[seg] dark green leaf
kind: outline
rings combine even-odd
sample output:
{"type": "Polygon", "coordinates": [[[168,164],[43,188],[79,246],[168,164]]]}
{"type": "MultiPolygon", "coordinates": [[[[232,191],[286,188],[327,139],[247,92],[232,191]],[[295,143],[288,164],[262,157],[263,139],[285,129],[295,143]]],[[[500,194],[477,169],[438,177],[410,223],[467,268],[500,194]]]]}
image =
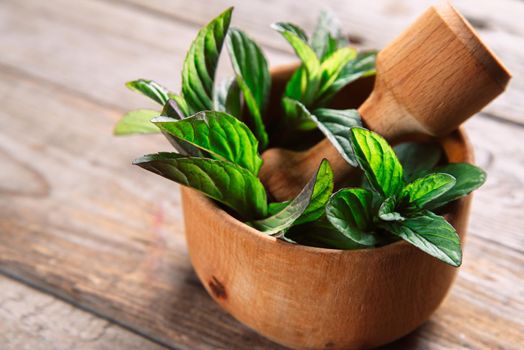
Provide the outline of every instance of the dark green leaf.
{"type": "Polygon", "coordinates": [[[126,113],[118,122],[113,130],[114,134],[120,136],[125,135],[138,134],[142,134],[159,133],[160,131],[155,125],[151,123],[151,119],[159,115],[159,112],[157,111],[145,109],[140,109],[126,113]]]}
{"type": "Polygon", "coordinates": [[[213,95],[213,84],[220,53],[228,30],[233,9],[229,8],[200,30],[196,38],[193,42],[186,56],[183,67],[182,78],[182,90],[183,96],[189,107],[191,113],[195,113],[204,110],[211,110],[213,107],[212,101],[213,95]]]}
{"type": "Polygon", "coordinates": [[[240,121],[224,112],[209,111],[205,111],[179,121],[165,117],[159,117],[152,120],[159,128],[173,136],[205,151],[214,159],[230,161],[248,170],[256,176],[262,164],[262,160],[258,153],[258,142],[248,127],[240,121]]]}
{"type": "Polygon", "coordinates": [[[279,212],[284,209],[288,204],[289,206],[290,201],[288,200],[289,201],[279,202],[275,202],[269,203],[268,208],[268,215],[271,216],[279,212]]]}
{"type": "MultiPolygon", "coordinates": [[[[186,116],[185,112],[181,106],[184,106],[184,101],[182,97],[175,95],[171,95],[176,99],[169,99],[165,105],[162,111],[161,115],[170,118],[174,121],[184,119],[186,116]]],[[[187,142],[176,138],[165,131],[162,131],[162,133],[175,149],[181,154],[196,157],[200,157],[204,154],[196,147],[187,142]]],[[[162,129],[156,127],[160,130],[162,129]]]]}
{"type": "Polygon", "coordinates": [[[250,113],[253,131],[260,143],[261,149],[265,149],[268,143],[268,137],[262,117],[268,100],[271,83],[271,78],[269,73],[267,61],[260,47],[244,33],[237,29],[231,29],[227,37],[227,45],[231,61],[235,72],[238,85],[239,85],[250,113]]]}
{"type": "Polygon", "coordinates": [[[465,196],[483,185],[486,180],[486,173],[481,169],[473,165],[465,163],[451,163],[444,166],[436,168],[434,171],[451,175],[456,179],[455,185],[449,190],[441,196],[432,201],[427,204],[427,209],[436,209],[446,204],[464,196],[465,196]]]}
{"type": "Polygon", "coordinates": [[[151,80],[138,79],[133,81],[127,82],[126,85],[130,90],[138,92],[150,98],[155,101],[161,105],[164,105],[167,101],[169,99],[168,90],[157,83],[151,80]]]}
{"type": "Polygon", "coordinates": [[[352,128],[350,140],[359,165],[364,171],[366,177],[373,188],[387,198],[398,193],[404,186],[403,173],[403,169],[394,152],[385,139],[379,135],[366,129],[360,128],[352,128]]]}
{"type": "MultiPolygon", "coordinates": [[[[190,115],[189,106],[188,106],[186,101],[185,100],[182,96],[171,93],[169,95],[171,102],[172,107],[176,106],[177,112],[176,110],[177,116],[170,116],[172,115],[162,114],[164,115],[172,117],[176,119],[182,119],[190,115]]],[[[165,104],[164,109],[167,108],[165,104]]]]}
{"type": "Polygon", "coordinates": [[[397,210],[398,201],[395,195],[386,199],[381,205],[378,212],[378,215],[381,220],[388,221],[401,221],[405,219],[397,210]]]}
{"type": "Polygon", "coordinates": [[[295,100],[302,101],[305,90],[307,83],[307,74],[304,69],[303,64],[297,68],[288,82],[287,82],[284,94],[284,96],[295,100]]]}
{"type": "Polygon", "coordinates": [[[417,174],[421,174],[422,172],[426,172],[435,167],[441,158],[442,154],[442,151],[440,147],[437,143],[426,143],[406,142],[408,143],[403,143],[394,147],[394,150],[404,170],[404,174],[406,181],[413,181],[416,177],[417,174]]]}
{"type": "Polygon", "coordinates": [[[441,173],[434,173],[418,179],[407,185],[403,188],[400,194],[400,201],[408,208],[414,208],[419,209],[424,208],[425,205],[431,201],[434,200],[443,195],[455,185],[455,178],[449,174],[441,173]]]}
{"type": "Polygon", "coordinates": [[[222,81],[216,88],[214,98],[214,108],[215,110],[228,113],[240,120],[242,120],[242,95],[238,84],[235,78],[230,78],[222,81]]]}
{"type": "Polygon", "coordinates": [[[315,110],[311,117],[316,123],[319,128],[339,152],[344,159],[352,166],[356,166],[357,162],[349,139],[350,129],[354,127],[362,126],[361,117],[357,110],[352,109],[342,110],[320,108],[315,110]]]}
{"type": "Polygon", "coordinates": [[[279,212],[267,218],[250,222],[250,225],[259,230],[270,235],[281,233],[291,227],[304,213],[308,220],[315,219],[322,215],[322,210],[318,216],[319,210],[325,203],[323,193],[329,185],[326,180],[330,173],[332,186],[332,172],[327,160],[323,160],[316,173],[297,196],[286,206],[279,212]],[[310,208],[309,212],[305,213],[309,206],[310,208]],[[317,187],[317,180],[321,183],[317,187]]]}
{"type": "Polygon", "coordinates": [[[388,224],[386,227],[391,233],[398,236],[427,253],[453,266],[460,266],[462,261],[462,254],[460,246],[460,239],[454,228],[442,217],[428,211],[424,215],[388,224]]]}
{"type": "Polygon", "coordinates": [[[333,13],[334,12],[323,10],[320,14],[310,42],[310,44],[320,60],[328,56],[337,49],[338,44],[337,40],[341,35],[340,25],[333,13]]]}
{"type": "Polygon", "coordinates": [[[267,216],[267,201],[265,189],[257,177],[247,170],[233,163],[212,159],[188,157],[173,153],[159,153],[146,155],[134,161],[134,164],[178,183],[195,189],[218,201],[234,210],[244,219],[255,219],[267,216]]]}
{"type": "Polygon", "coordinates": [[[272,28],[280,32],[289,32],[294,34],[303,41],[307,43],[308,39],[307,35],[304,30],[297,25],[287,22],[279,22],[274,24],[273,23],[272,28]]]}
{"type": "Polygon", "coordinates": [[[369,246],[373,246],[378,242],[373,232],[373,196],[372,192],[364,189],[356,188],[345,188],[332,195],[326,207],[326,215],[331,224],[347,237],[362,245],[369,246]]]}
{"type": "Polygon", "coordinates": [[[315,129],[318,126],[312,118],[311,114],[305,106],[300,102],[296,100],[286,97],[282,98],[282,104],[284,111],[285,119],[287,124],[292,126],[295,129],[306,131],[315,129]]]}

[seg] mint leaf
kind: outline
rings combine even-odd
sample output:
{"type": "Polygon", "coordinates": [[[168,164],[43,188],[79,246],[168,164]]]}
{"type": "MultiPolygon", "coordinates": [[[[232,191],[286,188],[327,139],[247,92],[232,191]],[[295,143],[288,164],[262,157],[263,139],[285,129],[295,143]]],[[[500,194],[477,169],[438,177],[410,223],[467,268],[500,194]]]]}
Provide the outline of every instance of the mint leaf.
{"type": "Polygon", "coordinates": [[[329,186],[332,188],[333,178],[333,174],[331,169],[327,160],[323,160],[315,174],[298,195],[292,200],[279,212],[267,218],[251,222],[250,225],[259,230],[270,235],[281,233],[289,228],[302,216],[304,222],[315,220],[322,215],[325,203],[330,195],[325,196],[326,192],[330,193],[329,186]]]}
{"type": "Polygon", "coordinates": [[[442,156],[442,151],[440,147],[437,143],[426,143],[406,142],[408,143],[403,143],[394,147],[394,150],[404,170],[404,174],[406,181],[412,181],[416,179],[417,175],[428,171],[436,166],[442,156]]]}
{"type": "Polygon", "coordinates": [[[395,195],[386,199],[381,205],[378,212],[378,215],[381,220],[388,221],[401,221],[406,219],[397,211],[398,201],[395,195]]]}
{"type": "Polygon", "coordinates": [[[295,129],[306,131],[315,129],[317,125],[313,119],[311,114],[307,108],[299,101],[286,97],[282,97],[282,105],[284,113],[285,122],[290,125],[295,129]]]}
{"type": "Polygon", "coordinates": [[[317,126],[339,152],[346,162],[353,166],[357,166],[357,163],[351,144],[348,138],[351,128],[362,126],[361,117],[357,110],[352,109],[342,110],[320,108],[315,110],[311,116],[311,119],[316,122],[317,126]]]}
{"type": "Polygon", "coordinates": [[[158,117],[151,121],[162,130],[173,136],[205,151],[214,159],[230,161],[250,171],[252,174],[257,175],[262,164],[262,160],[258,153],[258,142],[248,127],[243,123],[229,114],[223,112],[205,111],[179,121],[166,117],[158,117]]]}
{"type": "Polygon", "coordinates": [[[454,228],[442,217],[427,211],[424,215],[397,222],[391,223],[386,226],[389,232],[400,237],[425,252],[453,266],[460,266],[462,261],[462,254],[460,246],[460,239],[454,228]]]}
{"type": "Polygon", "coordinates": [[[467,195],[478,188],[483,185],[486,180],[486,173],[478,167],[467,163],[450,163],[444,166],[439,167],[434,170],[440,173],[445,173],[453,176],[456,180],[455,185],[449,190],[441,196],[433,200],[426,205],[427,208],[432,210],[439,208],[448,203],[467,195]]]}
{"type": "Polygon", "coordinates": [[[374,228],[373,219],[373,196],[372,192],[364,189],[356,188],[346,188],[339,191],[332,195],[326,207],[326,215],[331,224],[347,237],[360,244],[366,246],[373,246],[378,242],[373,232],[374,228]]]}
{"type": "Polygon", "coordinates": [[[360,128],[351,128],[351,134],[350,141],[360,167],[364,170],[365,175],[372,187],[386,198],[396,194],[404,187],[403,173],[403,169],[394,152],[385,139],[379,135],[366,129],[360,128]]]}
{"type": "Polygon", "coordinates": [[[268,215],[271,216],[279,212],[284,209],[288,204],[289,206],[290,201],[288,200],[289,201],[277,202],[272,202],[268,204],[268,215]]]}
{"type": "Polygon", "coordinates": [[[352,48],[347,47],[339,49],[333,53],[323,61],[320,67],[320,81],[321,79],[319,90],[316,95],[321,95],[330,89],[333,84],[338,78],[343,69],[350,61],[354,60],[357,56],[357,51],[352,48]]]}
{"type": "Polygon", "coordinates": [[[336,50],[340,46],[345,46],[347,43],[338,40],[341,39],[341,31],[339,22],[331,11],[322,10],[320,14],[314,31],[310,40],[310,44],[319,59],[322,60],[336,50]]]}
{"type": "Polygon", "coordinates": [[[216,86],[214,98],[214,109],[218,111],[225,112],[237,118],[237,119],[242,120],[242,97],[239,85],[234,78],[224,79],[218,86],[216,86]]]}
{"type": "Polygon", "coordinates": [[[303,97],[303,93],[305,92],[305,88],[307,84],[307,74],[303,65],[300,65],[295,71],[291,77],[286,84],[285,90],[284,92],[284,96],[298,101],[302,101],[303,97]]]}
{"type": "Polygon", "coordinates": [[[230,57],[236,76],[237,82],[242,92],[252,120],[250,121],[253,127],[253,131],[260,143],[261,149],[265,149],[268,143],[268,137],[262,117],[268,100],[271,84],[271,78],[269,73],[267,61],[260,47],[243,32],[237,29],[231,29],[227,37],[227,45],[230,57]]]}
{"type": "Polygon", "coordinates": [[[168,90],[159,84],[151,80],[140,79],[128,82],[127,81],[126,85],[130,90],[138,92],[150,98],[155,101],[161,105],[165,104],[169,98],[169,94],[168,90]]]}
{"type": "Polygon", "coordinates": [[[434,173],[418,179],[407,185],[401,190],[399,197],[404,206],[410,209],[421,209],[428,203],[443,195],[453,187],[456,182],[454,177],[448,174],[442,173],[434,173]]]}
{"type": "Polygon", "coordinates": [[[183,67],[182,76],[182,90],[183,96],[189,107],[189,112],[194,113],[204,110],[210,110],[214,107],[212,103],[214,78],[220,54],[229,26],[233,9],[229,8],[200,30],[197,36],[193,42],[186,56],[183,67]]]}
{"type": "Polygon", "coordinates": [[[265,189],[257,177],[247,170],[233,163],[213,159],[189,157],[173,153],[158,153],[146,155],[137,159],[133,163],[145,169],[181,184],[195,189],[201,192],[234,210],[244,219],[255,219],[267,216],[267,201],[265,189]]]}
{"type": "Polygon", "coordinates": [[[189,107],[186,101],[182,96],[171,93],[169,95],[170,99],[164,106],[164,111],[167,113],[169,112],[165,109],[171,107],[176,109],[176,116],[173,116],[168,114],[162,114],[164,115],[175,118],[176,119],[182,119],[190,115],[189,107]]]}
{"type": "MultiPolygon", "coordinates": [[[[181,106],[185,106],[185,102],[182,97],[173,94],[170,96],[176,99],[169,99],[164,106],[162,111],[161,116],[169,118],[174,121],[184,119],[186,116],[185,112],[181,106]]],[[[165,131],[161,130],[157,125],[157,127],[174,148],[181,154],[191,156],[198,157],[202,157],[203,153],[196,147],[187,142],[176,138],[165,131]]]]}
{"type": "Polygon", "coordinates": [[[276,30],[280,32],[289,32],[297,36],[298,38],[307,43],[308,41],[308,37],[304,30],[297,25],[287,22],[280,22],[273,24],[271,27],[276,30]]]}
{"type": "Polygon", "coordinates": [[[123,136],[121,135],[142,134],[159,133],[160,130],[153,124],[152,124],[150,120],[155,117],[159,115],[159,112],[157,111],[145,109],[141,109],[127,112],[118,122],[115,126],[113,131],[114,135],[123,136]]]}

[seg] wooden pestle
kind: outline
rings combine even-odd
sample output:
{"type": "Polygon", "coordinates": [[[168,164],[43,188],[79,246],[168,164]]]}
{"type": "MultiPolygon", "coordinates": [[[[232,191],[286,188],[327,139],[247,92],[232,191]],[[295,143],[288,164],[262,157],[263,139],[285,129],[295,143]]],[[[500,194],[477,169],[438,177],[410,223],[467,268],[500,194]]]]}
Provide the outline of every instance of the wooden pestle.
{"type": "MultiPolygon", "coordinates": [[[[425,12],[405,31],[378,54],[376,65],[377,73],[373,91],[359,109],[366,127],[382,135],[391,143],[412,135],[423,134],[437,137],[447,135],[468,118],[480,110],[504,90],[511,76],[507,69],[480,40],[469,23],[447,2],[431,7],[425,12]]],[[[323,158],[328,158],[334,171],[336,183],[349,177],[353,169],[340,155],[329,140],[325,139],[307,151],[296,152],[278,148],[269,149],[263,155],[264,163],[259,176],[275,200],[280,201],[289,199],[297,195],[313,174],[323,158]]]]}

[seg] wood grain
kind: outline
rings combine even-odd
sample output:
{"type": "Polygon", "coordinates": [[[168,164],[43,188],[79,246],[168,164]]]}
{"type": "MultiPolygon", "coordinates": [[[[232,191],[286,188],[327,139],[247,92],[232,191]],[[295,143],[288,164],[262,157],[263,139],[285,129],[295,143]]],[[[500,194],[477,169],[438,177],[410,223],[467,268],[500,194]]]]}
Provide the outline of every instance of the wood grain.
{"type": "Polygon", "coordinates": [[[2,350],[68,350],[72,349],[81,350],[95,349],[102,350],[126,349],[133,350],[161,350],[166,348],[128,331],[114,324],[72,306],[52,296],[40,292],[0,275],[0,338],[0,342],[2,350]]]}
{"type": "MultiPolygon", "coordinates": [[[[145,153],[171,149],[160,137],[113,138],[111,128],[124,109],[147,106],[147,101],[121,87],[123,82],[140,76],[155,79],[177,89],[183,53],[198,27],[225,7],[224,2],[174,1],[160,9],[156,0],[132,4],[117,2],[56,0],[47,2],[15,0],[0,2],[0,207],[0,272],[18,278],[173,348],[210,349],[266,349],[279,348],[238,323],[218,308],[197,281],[187,258],[177,186],[131,166],[129,161],[145,153]]],[[[524,57],[522,22],[507,19],[522,16],[522,2],[504,0],[500,2],[459,1],[484,28],[481,34],[513,72],[515,78],[506,97],[498,99],[487,109],[491,115],[478,115],[465,124],[476,150],[477,162],[488,171],[488,183],[475,195],[464,265],[448,299],[424,327],[392,346],[399,348],[492,348],[519,349],[524,342],[524,184],[524,164],[522,116],[524,99],[521,61],[524,57]]],[[[381,47],[414,17],[419,3],[381,1],[356,4],[348,0],[348,11],[339,11],[349,30],[365,39],[364,45],[381,47]]],[[[274,47],[267,52],[274,64],[291,59],[266,24],[278,19],[290,19],[311,28],[320,3],[287,1],[269,6],[257,1],[238,6],[235,23],[274,47]]]]}

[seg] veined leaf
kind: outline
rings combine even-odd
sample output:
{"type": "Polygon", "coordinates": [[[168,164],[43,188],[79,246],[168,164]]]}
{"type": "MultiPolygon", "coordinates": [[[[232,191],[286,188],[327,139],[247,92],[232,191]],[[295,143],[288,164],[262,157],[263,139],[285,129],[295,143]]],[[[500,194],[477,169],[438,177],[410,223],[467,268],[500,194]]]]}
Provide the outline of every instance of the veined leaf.
{"type": "Polygon", "coordinates": [[[165,104],[169,98],[169,94],[168,90],[159,84],[151,80],[140,79],[128,82],[127,81],[126,85],[130,90],[138,92],[150,98],[155,101],[161,105],[165,104]]]}
{"type": "Polygon", "coordinates": [[[271,216],[279,212],[289,205],[290,201],[291,200],[286,200],[288,201],[278,202],[272,202],[268,204],[268,215],[271,216]]]}
{"type": "Polygon", "coordinates": [[[286,123],[289,125],[293,125],[293,128],[299,130],[306,131],[315,129],[317,125],[313,119],[311,114],[307,108],[300,102],[296,100],[286,97],[282,98],[282,106],[283,106],[286,123]]]}
{"type": "Polygon", "coordinates": [[[328,161],[324,159],[315,174],[298,195],[286,206],[279,212],[267,218],[250,222],[250,225],[261,231],[270,235],[281,233],[291,227],[303,214],[305,222],[317,219],[322,213],[321,209],[325,203],[325,193],[333,182],[333,174],[328,161]]]}
{"type": "Polygon", "coordinates": [[[339,45],[338,38],[341,37],[341,31],[339,22],[331,11],[322,10],[320,14],[314,31],[310,41],[310,45],[313,49],[320,60],[328,56],[337,49],[339,45]]]}
{"type": "Polygon", "coordinates": [[[394,150],[404,170],[404,174],[406,181],[411,181],[415,180],[416,176],[424,172],[427,172],[436,166],[442,156],[442,151],[437,143],[426,143],[406,142],[408,143],[403,143],[394,147],[394,150]]]}
{"type": "Polygon", "coordinates": [[[229,162],[204,158],[187,157],[174,153],[160,153],[146,155],[134,161],[134,164],[178,183],[195,189],[201,192],[234,210],[244,219],[250,220],[265,217],[267,213],[267,201],[265,189],[257,177],[247,170],[235,164],[229,162]]]}
{"type": "MultiPolygon", "coordinates": [[[[184,106],[184,102],[183,98],[177,95],[172,95],[177,99],[169,99],[165,105],[162,111],[161,116],[169,118],[174,121],[184,119],[186,116],[185,112],[181,106],[184,106]]],[[[176,149],[178,153],[189,156],[198,157],[202,157],[203,153],[198,148],[183,140],[176,138],[165,131],[157,127],[159,129],[172,146],[176,149]]]]}
{"type": "Polygon", "coordinates": [[[155,125],[151,123],[151,119],[159,115],[159,112],[157,111],[145,109],[140,109],[126,113],[118,122],[113,130],[114,134],[120,136],[125,135],[138,134],[142,134],[159,133],[160,131],[155,125]]]}
{"type": "Polygon", "coordinates": [[[400,237],[425,252],[453,266],[460,266],[462,261],[462,255],[459,236],[453,227],[442,217],[428,211],[423,215],[405,219],[407,220],[387,224],[386,228],[392,233],[400,237]]]}
{"type": "Polygon", "coordinates": [[[347,47],[339,49],[334,52],[328,57],[323,61],[320,67],[320,78],[321,80],[319,90],[315,95],[320,96],[328,90],[338,78],[340,74],[346,65],[357,57],[357,53],[356,49],[347,47]]]}
{"type": "Polygon", "coordinates": [[[248,170],[256,176],[262,164],[262,160],[258,153],[258,142],[252,133],[246,125],[237,119],[224,112],[204,111],[192,116],[178,121],[167,117],[159,117],[152,120],[159,128],[173,136],[205,151],[214,159],[230,161],[248,170]]]}
{"type": "Polygon", "coordinates": [[[378,242],[373,232],[373,195],[371,191],[359,188],[345,188],[332,195],[326,207],[326,215],[331,224],[347,237],[360,244],[366,246],[373,246],[378,242]]]}
{"type": "Polygon", "coordinates": [[[398,201],[395,195],[386,199],[381,205],[378,212],[378,215],[381,220],[388,221],[403,221],[405,218],[397,211],[398,201]]]}
{"type": "MultiPolygon", "coordinates": [[[[190,115],[189,108],[186,101],[182,96],[172,93],[170,93],[169,96],[170,100],[172,100],[171,103],[172,106],[176,105],[177,112],[175,112],[179,115],[176,117],[172,116],[176,119],[182,119],[190,115]]],[[[167,104],[163,106],[165,110],[167,104]]],[[[171,118],[171,115],[167,115],[165,116],[170,116],[171,118]]],[[[170,102],[169,100],[168,103],[170,102]]]]}
{"type": "Polygon", "coordinates": [[[404,187],[403,173],[403,169],[394,152],[385,139],[379,135],[366,129],[360,128],[351,128],[350,140],[359,165],[364,171],[365,175],[372,187],[386,198],[398,194],[400,190],[404,187]]]}
{"type": "Polygon", "coordinates": [[[268,143],[268,137],[262,117],[268,100],[271,83],[271,78],[269,73],[267,61],[260,47],[244,33],[237,29],[231,29],[227,37],[227,45],[231,61],[235,72],[238,85],[239,85],[250,113],[253,131],[260,143],[261,149],[265,149],[268,143]]]}
{"type": "Polygon", "coordinates": [[[297,25],[287,22],[279,22],[272,25],[272,28],[280,32],[286,31],[294,34],[303,41],[307,43],[308,41],[308,37],[304,30],[297,25]]]}
{"type": "Polygon", "coordinates": [[[453,187],[456,182],[454,177],[448,174],[442,173],[433,173],[421,178],[420,178],[405,186],[400,193],[400,201],[408,208],[421,209],[428,203],[433,200],[434,200],[443,195],[453,187]]]}
{"type": "Polygon", "coordinates": [[[284,38],[288,41],[293,48],[295,52],[302,62],[309,76],[310,80],[314,78],[318,73],[320,66],[320,62],[315,53],[304,38],[298,35],[294,30],[290,30],[287,23],[275,23],[271,27],[281,33],[284,38]]]}
{"type": "Polygon", "coordinates": [[[431,210],[439,208],[448,203],[467,195],[478,188],[483,185],[486,180],[486,173],[481,169],[473,165],[466,163],[450,163],[444,166],[436,168],[434,171],[451,175],[457,180],[454,186],[444,194],[428,203],[426,207],[431,210]]]}
{"type": "Polygon", "coordinates": [[[214,102],[214,109],[218,111],[225,112],[235,117],[240,120],[242,120],[242,95],[238,84],[235,78],[224,79],[215,89],[214,102]]]}
{"type": "Polygon", "coordinates": [[[358,127],[362,126],[361,117],[357,110],[352,109],[342,110],[320,108],[315,110],[311,116],[311,119],[315,121],[318,127],[330,141],[339,152],[344,159],[352,166],[357,166],[357,162],[349,139],[350,129],[354,127],[358,127]]]}
{"type": "Polygon", "coordinates": [[[213,107],[212,101],[213,95],[213,84],[220,53],[228,30],[233,9],[229,8],[200,30],[196,38],[193,42],[186,56],[183,67],[182,78],[182,90],[183,96],[189,107],[189,113],[195,113],[204,110],[211,110],[213,107]]]}

